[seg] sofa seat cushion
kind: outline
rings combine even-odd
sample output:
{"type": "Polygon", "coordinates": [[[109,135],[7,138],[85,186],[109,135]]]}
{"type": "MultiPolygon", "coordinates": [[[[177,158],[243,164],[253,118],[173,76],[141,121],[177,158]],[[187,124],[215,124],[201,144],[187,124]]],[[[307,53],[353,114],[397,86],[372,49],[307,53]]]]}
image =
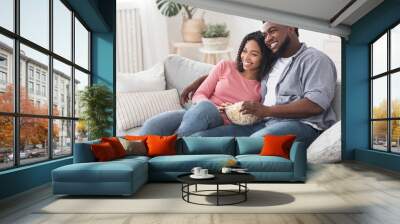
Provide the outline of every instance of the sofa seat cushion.
{"type": "Polygon", "coordinates": [[[227,161],[231,159],[236,159],[232,155],[213,154],[203,155],[185,155],[163,156],[155,157],[149,160],[149,170],[152,172],[158,171],[169,172],[190,172],[193,167],[200,167],[208,169],[213,172],[219,171],[227,162],[227,161]]]}
{"type": "Polygon", "coordinates": [[[249,172],[293,172],[293,163],[289,160],[281,157],[273,156],[248,155],[239,155],[235,157],[238,161],[241,168],[247,168],[249,172]]]}
{"type": "Polygon", "coordinates": [[[120,160],[111,161],[105,162],[100,162],[80,163],[72,164],[57,168],[52,172],[53,176],[53,181],[62,182],[131,182],[133,177],[137,175],[142,176],[147,176],[147,165],[146,161],[138,159],[122,159],[120,160]]]}

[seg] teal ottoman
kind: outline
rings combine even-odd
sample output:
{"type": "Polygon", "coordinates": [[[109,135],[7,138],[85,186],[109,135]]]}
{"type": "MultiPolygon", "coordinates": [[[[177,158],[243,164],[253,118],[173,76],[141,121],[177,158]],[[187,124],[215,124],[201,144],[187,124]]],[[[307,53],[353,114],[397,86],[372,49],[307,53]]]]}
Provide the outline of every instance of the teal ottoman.
{"type": "Polygon", "coordinates": [[[60,167],[52,171],[53,189],[53,194],[84,195],[131,195],[136,192],[139,188],[147,182],[148,178],[148,158],[143,156],[133,156],[117,160],[105,162],[76,163],[60,167]]]}

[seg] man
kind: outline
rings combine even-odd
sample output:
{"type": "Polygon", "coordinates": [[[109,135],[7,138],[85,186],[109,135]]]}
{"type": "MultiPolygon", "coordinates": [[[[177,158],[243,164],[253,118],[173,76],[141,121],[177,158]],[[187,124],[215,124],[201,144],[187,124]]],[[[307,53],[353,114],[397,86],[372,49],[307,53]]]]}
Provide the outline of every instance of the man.
{"type": "MultiPolygon", "coordinates": [[[[333,99],[335,94],[336,74],[336,70],[334,64],[327,55],[317,50],[299,42],[297,28],[291,27],[270,22],[265,22],[262,27],[262,31],[265,36],[265,43],[278,58],[276,63],[273,68],[262,82],[261,88],[262,102],[245,102],[242,107],[241,111],[246,114],[253,114],[263,119],[263,122],[253,125],[244,126],[230,125],[222,126],[194,134],[198,136],[263,136],[267,134],[279,135],[288,134],[292,134],[296,135],[298,140],[303,141],[308,145],[324,130],[328,128],[336,122],[336,117],[331,105],[333,99]]],[[[193,92],[194,92],[204,79],[204,77],[197,80],[188,87],[182,94],[181,101],[185,103],[193,92]]]]}

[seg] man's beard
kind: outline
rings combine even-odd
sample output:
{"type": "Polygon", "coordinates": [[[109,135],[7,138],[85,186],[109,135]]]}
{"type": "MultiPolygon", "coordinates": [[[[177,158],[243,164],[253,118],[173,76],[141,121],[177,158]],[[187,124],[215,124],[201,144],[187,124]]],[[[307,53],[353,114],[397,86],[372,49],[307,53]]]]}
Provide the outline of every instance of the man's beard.
{"type": "Polygon", "coordinates": [[[286,37],[279,49],[278,49],[276,53],[274,53],[275,58],[281,58],[284,53],[288,48],[290,44],[290,40],[288,36],[286,36],[286,37]]]}

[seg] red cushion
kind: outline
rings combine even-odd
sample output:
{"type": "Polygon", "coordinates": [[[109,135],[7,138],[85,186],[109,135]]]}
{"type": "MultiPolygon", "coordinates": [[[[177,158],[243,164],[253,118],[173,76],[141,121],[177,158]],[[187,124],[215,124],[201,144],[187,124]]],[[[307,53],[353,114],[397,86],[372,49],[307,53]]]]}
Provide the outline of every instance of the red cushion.
{"type": "Polygon", "coordinates": [[[93,144],[91,145],[91,149],[97,161],[108,161],[116,159],[117,157],[113,148],[111,144],[107,142],[103,142],[98,144],[93,144]]]}
{"type": "Polygon", "coordinates": [[[152,135],[148,136],[146,141],[148,149],[148,156],[155,157],[153,156],[170,155],[175,155],[176,153],[176,145],[177,135],[167,136],[161,136],[152,135]]]}
{"type": "Polygon", "coordinates": [[[103,137],[101,140],[101,142],[106,142],[110,143],[110,144],[114,150],[117,157],[118,158],[125,157],[126,155],[126,151],[120,142],[118,138],[114,137],[103,137]]]}
{"type": "Polygon", "coordinates": [[[265,156],[278,156],[290,159],[290,149],[296,137],[295,135],[285,135],[279,136],[271,135],[267,135],[265,136],[264,137],[264,144],[262,149],[260,153],[260,155],[265,156]]]}

